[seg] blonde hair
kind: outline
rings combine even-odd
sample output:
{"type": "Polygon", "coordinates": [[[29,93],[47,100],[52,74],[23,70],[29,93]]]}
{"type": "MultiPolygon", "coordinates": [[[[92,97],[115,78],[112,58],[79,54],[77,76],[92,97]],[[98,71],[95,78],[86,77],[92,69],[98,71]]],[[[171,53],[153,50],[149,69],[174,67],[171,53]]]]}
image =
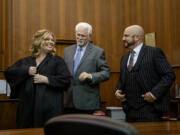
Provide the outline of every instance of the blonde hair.
{"type": "MultiPolygon", "coordinates": [[[[34,57],[38,57],[40,55],[40,51],[42,43],[50,34],[53,38],[55,42],[55,36],[51,31],[44,29],[42,29],[38,31],[33,35],[32,42],[32,46],[30,50],[31,51],[31,55],[34,57]]],[[[56,50],[55,48],[50,52],[49,53],[49,54],[54,55],[56,54],[56,50]]]]}

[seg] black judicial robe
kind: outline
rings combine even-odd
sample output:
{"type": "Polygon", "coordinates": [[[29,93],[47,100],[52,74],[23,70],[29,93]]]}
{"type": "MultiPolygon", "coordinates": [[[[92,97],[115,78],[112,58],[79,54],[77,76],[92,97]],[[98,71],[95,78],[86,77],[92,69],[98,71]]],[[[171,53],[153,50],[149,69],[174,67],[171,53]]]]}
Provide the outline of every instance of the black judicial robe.
{"type": "Polygon", "coordinates": [[[6,79],[10,85],[11,89],[11,98],[16,98],[20,99],[17,114],[17,127],[22,128],[41,127],[48,119],[61,114],[63,113],[63,90],[67,89],[70,83],[71,76],[69,71],[68,70],[64,61],[61,57],[57,56],[55,56],[47,55],[46,57],[37,68],[37,73],[48,77],[49,83],[50,84],[37,84],[33,83],[33,77],[28,74],[29,67],[32,66],[36,66],[36,62],[35,58],[30,56],[22,59],[18,61],[13,65],[10,67],[5,71],[5,75],[6,79]]]}

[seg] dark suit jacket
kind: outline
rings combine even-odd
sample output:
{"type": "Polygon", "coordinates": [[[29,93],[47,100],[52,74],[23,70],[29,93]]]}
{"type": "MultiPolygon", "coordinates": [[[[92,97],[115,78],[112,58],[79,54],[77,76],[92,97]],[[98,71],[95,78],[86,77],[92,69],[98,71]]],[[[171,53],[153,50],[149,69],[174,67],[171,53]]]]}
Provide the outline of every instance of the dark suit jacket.
{"type": "MultiPolygon", "coordinates": [[[[72,81],[70,89],[65,94],[65,107],[69,107],[73,104],[77,109],[90,110],[99,109],[100,103],[100,98],[99,83],[109,79],[110,75],[109,68],[106,62],[105,57],[104,50],[90,43],[89,43],[81,60],[73,80],[72,81]],[[79,80],[79,76],[82,72],[86,72],[91,74],[92,76],[92,80],[81,82],[79,80]]],[[[77,46],[78,45],[73,45],[65,49],[64,54],[64,59],[68,67],[70,72],[72,73],[73,69],[73,61],[77,46]]]]}
{"type": "MultiPolygon", "coordinates": [[[[133,67],[135,72],[137,72],[137,81],[143,90],[146,92],[150,91],[157,99],[156,100],[153,104],[154,104],[155,109],[162,112],[167,111],[169,107],[169,91],[170,87],[174,81],[175,79],[175,75],[164,54],[160,48],[151,47],[149,46],[143,45],[135,65],[133,67]]],[[[126,79],[125,70],[127,67],[127,63],[129,55],[129,53],[123,56],[121,60],[120,69],[120,76],[118,84],[116,89],[120,89],[125,92],[124,86],[126,82],[126,79]]]]}

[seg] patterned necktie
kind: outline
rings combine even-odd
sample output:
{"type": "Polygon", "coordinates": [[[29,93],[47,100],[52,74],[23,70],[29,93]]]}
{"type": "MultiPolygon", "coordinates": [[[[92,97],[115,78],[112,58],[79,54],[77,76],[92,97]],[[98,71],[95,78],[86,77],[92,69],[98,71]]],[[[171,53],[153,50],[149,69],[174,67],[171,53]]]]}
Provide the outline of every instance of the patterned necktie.
{"type": "Polygon", "coordinates": [[[133,67],[133,62],[135,51],[132,50],[130,54],[131,54],[128,66],[128,71],[131,71],[133,67]]]}
{"type": "Polygon", "coordinates": [[[74,60],[73,71],[73,75],[75,75],[77,68],[79,64],[82,50],[82,48],[78,48],[76,56],[74,60]]]}

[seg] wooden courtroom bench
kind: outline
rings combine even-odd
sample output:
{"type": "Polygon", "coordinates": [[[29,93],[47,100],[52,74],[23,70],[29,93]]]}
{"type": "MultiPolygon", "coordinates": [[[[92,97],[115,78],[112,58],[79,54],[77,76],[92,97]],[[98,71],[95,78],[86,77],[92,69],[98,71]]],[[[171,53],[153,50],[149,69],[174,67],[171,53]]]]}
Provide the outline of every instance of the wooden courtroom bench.
{"type": "Polygon", "coordinates": [[[15,129],[16,127],[16,113],[17,109],[18,101],[17,99],[0,99],[0,129],[15,129]]]}

